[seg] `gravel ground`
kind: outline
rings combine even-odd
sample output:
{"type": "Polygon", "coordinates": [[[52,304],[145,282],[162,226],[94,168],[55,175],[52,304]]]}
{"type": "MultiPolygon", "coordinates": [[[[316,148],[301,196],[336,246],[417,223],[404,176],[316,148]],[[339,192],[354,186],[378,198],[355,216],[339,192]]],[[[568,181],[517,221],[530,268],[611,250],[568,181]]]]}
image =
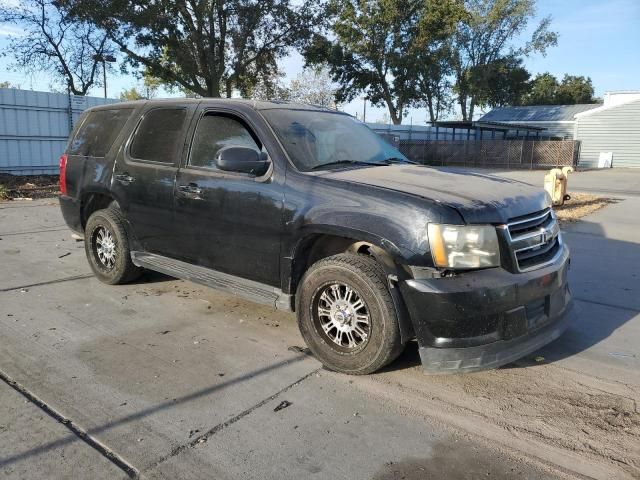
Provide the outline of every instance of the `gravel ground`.
{"type": "Polygon", "coordinates": [[[31,199],[54,197],[59,194],[59,177],[56,175],[22,176],[0,173],[0,200],[31,199]]]}
{"type": "Polygon", "coordinates": [[[612,203],[617,203],[614,199],[596,196],[596,195],[580,193],[571,193],[571,199],[565,202],[564,205],[554,207],[561,224],[573,223],[584,217],[601,209],[612,203]]]}

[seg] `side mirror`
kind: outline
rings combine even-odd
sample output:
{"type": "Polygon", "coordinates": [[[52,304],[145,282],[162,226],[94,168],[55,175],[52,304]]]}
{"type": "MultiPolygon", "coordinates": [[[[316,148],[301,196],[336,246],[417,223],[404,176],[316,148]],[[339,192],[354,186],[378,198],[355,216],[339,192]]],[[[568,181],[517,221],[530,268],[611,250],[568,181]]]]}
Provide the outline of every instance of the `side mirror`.
{"type": "Polygon", "coordinates": [[[261,176],[267,172],[270,163],[266,154],[250,147],[236,146],[230,146],[221,148],[215,158],[215,164],[221,170],[225,171],[238,172],[252,174],[256,176],[261,176]]]}

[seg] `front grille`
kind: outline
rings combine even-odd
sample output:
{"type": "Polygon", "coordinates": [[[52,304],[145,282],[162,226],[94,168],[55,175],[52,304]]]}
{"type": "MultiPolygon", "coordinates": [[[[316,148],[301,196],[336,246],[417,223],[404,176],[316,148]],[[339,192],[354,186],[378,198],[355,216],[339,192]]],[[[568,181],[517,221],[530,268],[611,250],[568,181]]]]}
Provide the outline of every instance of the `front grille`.
{"type": "Polygon", "coordinates": [[[509,221],[506,228],[508,235],[509,244],[517,269],[522,272],[540,268],[554,261],[562,246],[559,226],[554,213],[550,208],[533,214],[515,218],[509,221]]]}

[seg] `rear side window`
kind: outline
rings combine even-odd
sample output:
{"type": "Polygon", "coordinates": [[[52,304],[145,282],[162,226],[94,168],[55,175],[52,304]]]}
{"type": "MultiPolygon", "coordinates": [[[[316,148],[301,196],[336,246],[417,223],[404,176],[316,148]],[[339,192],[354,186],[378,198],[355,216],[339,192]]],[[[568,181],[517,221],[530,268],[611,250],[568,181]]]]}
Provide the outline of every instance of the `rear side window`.
{"type": "Polygon", "coordinates": [[[186,119],[186,109],[178,109],[158,108],[146,113],[137,130],[130,148],[130,156],[136,159],[165,163],[174,163],[182,130],[186,119]]]}
{"type": "Polygon", "coordinates": [[[104,157],[108,152],[130,115],[132,110],[120,108],[121,109],[101,110],[90,112],[72,141],[68,151],[69,155],[76,155],[96,157],[104,157]]]}

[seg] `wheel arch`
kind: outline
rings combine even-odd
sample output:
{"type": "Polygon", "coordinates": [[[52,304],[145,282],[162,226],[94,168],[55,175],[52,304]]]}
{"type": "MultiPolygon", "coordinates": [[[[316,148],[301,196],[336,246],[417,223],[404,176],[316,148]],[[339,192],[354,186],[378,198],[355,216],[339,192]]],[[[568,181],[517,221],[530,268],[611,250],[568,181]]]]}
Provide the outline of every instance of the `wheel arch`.
{"type": "Polygon", "coordinates": [[[288,278],[287,291],[295,297],[296,292],[304,274],[313,264],[324,258],[341,253],[353,253],[371,256],[381,265],[387,278],[389,290],[393,298],[403,343],[415,337],[414,328],[398,287],[398,281],[409,277],[409,273],[405,268],[402,254],[393,243],[371,234],[354,230],[345,230],[338,232],[331,230],[316,230],[308,233],[297,242],[290,253],[286,278],[288,278]]]}
{"type": "Polygon", "coordinates": [[[80,197],[80,205],[81,225],[83,230],[85,229],[88,219],[94,212],[108,207],[113,204],[119,206],[119,202],[109,190],[92,190],[83,192],[80,197]]]}

